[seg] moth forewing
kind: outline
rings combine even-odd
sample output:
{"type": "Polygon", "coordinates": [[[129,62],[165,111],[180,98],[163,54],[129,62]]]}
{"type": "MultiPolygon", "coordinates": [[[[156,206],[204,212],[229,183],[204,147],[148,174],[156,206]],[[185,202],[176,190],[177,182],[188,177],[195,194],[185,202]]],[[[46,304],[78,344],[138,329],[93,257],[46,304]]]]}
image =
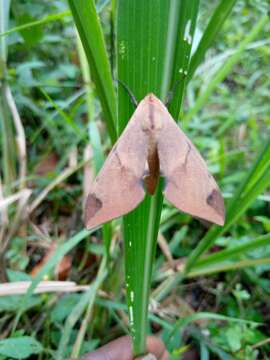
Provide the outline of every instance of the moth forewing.
{"type": "Polygon", "coordinates": [[[165,177],[166,183],[164,190],[165,197],[179,209],[190,214],[220,225],[224,224],[224,203],[219,189],[214,179],[207,169],[205,162],[195,147],[175,122],[162,102],[152,94],[148,94],[139,104],[123,133],[110,153],[93,185],[86,204],[86,225],[88,229],[123,215],[136,208],[145,196],[145,188],[150,194],[154,194],[158,181],[159,174],[165,177]]]}

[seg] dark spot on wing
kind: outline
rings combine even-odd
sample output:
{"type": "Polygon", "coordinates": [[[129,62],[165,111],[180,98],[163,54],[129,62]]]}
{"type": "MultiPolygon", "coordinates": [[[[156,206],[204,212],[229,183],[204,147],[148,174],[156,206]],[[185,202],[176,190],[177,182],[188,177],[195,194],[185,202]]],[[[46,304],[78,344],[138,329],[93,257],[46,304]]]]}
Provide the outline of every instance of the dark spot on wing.
{"type": "Polygon", "coordinates": [[[87,198],[86,207],[86,222],[88,222],[91,218],[95,216],[98,211],[102,208],[102,202],[99,198],[98,199],[94,193],[90,193],[87,198]]]}
{"type": "Polygon", "coordinates": [[[223,217],[224,217],[224,202],[222,197],[220,193],[217,189],[214,189],[208,196],[206,200],[207,204],[217,211],[217,213],[223,217]]]}

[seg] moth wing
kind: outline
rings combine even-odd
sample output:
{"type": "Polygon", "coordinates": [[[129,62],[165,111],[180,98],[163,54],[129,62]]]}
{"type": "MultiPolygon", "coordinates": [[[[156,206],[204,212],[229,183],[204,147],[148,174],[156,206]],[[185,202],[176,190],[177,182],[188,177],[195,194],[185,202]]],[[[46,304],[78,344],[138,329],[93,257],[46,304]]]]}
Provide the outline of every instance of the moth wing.
{"type": "Polygon", "coordinates": [[[104,164],[94,182],[86,201],[85,218],[86,227],[89,229],[102,224],[127,213],[134,209],[144,199],[145,193],[143,185],[143,178],[147,156],[147,142],[145,137],[145,133],[141,130],[139,116],[141,116],[139,106],[134,113],[127,126],[108,156],[104,164]]]}
{"type": "Polygon", "coordinates": [[[159,157],[161,174],[165,177],[165,185],[164,194],[168,201],[181,210],[192,215],[220,225],[224,225],[224,203],[219,189],[212,175],[209,173],[205,162],[196,148],[184,133],[177,125],[167,110],[164,105],[163,109],[164,113],[164,124],[158,138],[158,153],[159,157]]]}

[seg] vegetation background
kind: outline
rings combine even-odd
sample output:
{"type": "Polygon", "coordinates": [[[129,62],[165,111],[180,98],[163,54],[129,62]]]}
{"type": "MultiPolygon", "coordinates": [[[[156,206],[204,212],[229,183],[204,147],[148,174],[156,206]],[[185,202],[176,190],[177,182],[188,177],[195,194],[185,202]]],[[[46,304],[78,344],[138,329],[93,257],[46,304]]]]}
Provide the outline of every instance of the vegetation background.
{"type": "MultiPolygon", "coordinates": [[[[135,347],[139,353],[143,346],[143,335],[150,331],[163,339],[174,360],[188,355],[193,359],[270,359],[270,293],[269,289],[270,251],[269,187],[270,181],[270,79],[269,75],[270,33],[267,1],[205,1],[181,2],[183,18],[179,19],[179,30],[189,44],[189,36],[194,29],[192,51],[181,43],[178,62],[187,87],[177,90],[170,111],[207,160],[209,169],[217,179],[226,200],[227,220],[224,228],[203,224],[164,202],[158,236],[158,247],[154,258],[154,246],[148,254],[139,241],[136,253],[124,252],[120,219],[92,233],[83,229],[83,206],[91,180],[102,164],[106,155],[129,116],[134,110],[126,93],[119,87],[117,102],[112,79],[120,75],[130,85],[129,75],[135,73],[144,63],[147,53],[138,49],[128,65],[124,61],[124,42],[148,31],[153,35],[156,31],[156,43],[151,37],[145,46],[158,43],[162,26],[154,16],[146,23],[146,12],[135,14],[130,1],[119,1],[122,16],[117,18],[115,1],[98,1],[95,8],[90,0],[85,10],[82,0],[66,1],[0,0],[0,142],[1,146],[0,191],[0,295],[0,359],[16,358],[63,359],[70,355],[77,357],[129,331],[124,274],[131,277],[132,288],[128,293],[128,304],[130,308],[132,291],[136,293],[135,320],[130,329],[140,334],[135,337],[135,347]],[[149,280],[153,261],[153,269],[148,327],[147,318],[149,281],[140,288],[142,277],[140,271],[148,270],[149,280]],[[138,27],[138,33],[126,30],[131,18],[138,27]],[[25,282],[33,279],[32,286],[26,291],[25,282]],[[116,104],[120,115],[116,127],[116,104]],[[104,56],[103,33],[108,57],[104,56]],[[191,18],[190,32],[184,27],[191,18]],[[114,30],[117,23],[119,31],[116,39],[114,30]],[[81,40],[75,30],[74,20],[78,28],[81,40]],[[35,287],[41,294],[32,295],[35,287]],[[14,282],[13,288],[3,283],[14,282]],[[185,63],[183,55],[192,60],[185,63]]],[[[135,216],[144,216],[148,203],[137,214],[125,219],[125,242],[145,234],[145,223],[138,227],[135,216]]],[[[175,79],[176,70],[165,87],[159,89],[159,79],[152,66],[148,68],[150,89],[157,89],[157,95],[164,98],[175,79]]],[[[131,88],[140,99],[147,89],[135,84],[131,88]]],[[[147,213],[153,224],[159,218],[147,213]]],[[[161,208],[161,201],[157,200],[157,209],[161,208]]]]}

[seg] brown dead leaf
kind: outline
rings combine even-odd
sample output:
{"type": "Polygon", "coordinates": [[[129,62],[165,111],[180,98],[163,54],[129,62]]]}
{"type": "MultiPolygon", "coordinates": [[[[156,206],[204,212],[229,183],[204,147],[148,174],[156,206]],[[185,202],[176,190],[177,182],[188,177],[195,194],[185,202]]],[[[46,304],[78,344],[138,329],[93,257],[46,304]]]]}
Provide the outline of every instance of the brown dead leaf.
{"type": "MultiPolygon", "coordinates": [[[[60,261],[56,267],[54,272],[57,279],[62,281],[67,279],[71,268],[72,263],[72,259],[70,255],[65,255],[60,261]]],[[[33,268],[31,272],[31,276],[35,276],[41,269],[50,259],[54,254],[57,248],[57,246],[56,242],[52,242],[50,246],[41,260],[41,261],[36,264],[33,268]]]]}
{"type": "Polygon", "coordinates": [[[55,270],[55,274],[57,279],[62,281],[66,280],[69,276],[72,264],[72,257],[69,255],[65,255],[61,260],[57,266],[55,270]]]}
{"type": "Polygon", "coordinates": [[[54,171],[57,165],[59,158],[57,154],[55,153],[50,153],[43,159],[41,161],[36,167],[35,172],[36,175],[43,176],[49,173],[50,172],[54,171]]]}
{"type": "Polygon", "coordinates": [[[49,248],[46,252],[41,261],[36,264],[31,271],[30,275],[31,274],[33,276],[37,275],[37,274],[41,269],[49,260],[52,256],[56,249],[56,243],[54,242],[52,242],[49,248]]]}

